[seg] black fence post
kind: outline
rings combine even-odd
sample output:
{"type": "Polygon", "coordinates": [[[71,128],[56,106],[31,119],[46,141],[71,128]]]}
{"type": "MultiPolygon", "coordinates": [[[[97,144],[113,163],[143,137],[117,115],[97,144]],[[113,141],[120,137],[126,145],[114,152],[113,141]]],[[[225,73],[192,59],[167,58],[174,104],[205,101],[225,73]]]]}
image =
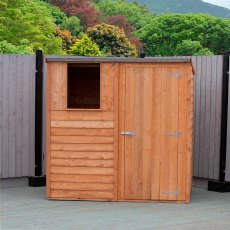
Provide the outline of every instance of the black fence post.
{"type": "Polygon", "coordinates": [[[220,145],[220,152],[219,173],[219,180],[217,181],[209,181],[208,184],[208,190],[210,191],[225,192],[230,192],[230,182],[226,182],[225,179],[226,162],[227,144],[227,127],[228,117],[230,114],[228,114],[228,103],[229,83],[229,59],[230,51],[225,51],[223,57],[223,66],[222,95],[222,99],[221,120],[221,124],[220,145]]]}
{"type": "Polygon", "coordinates": [[[35,177],[29,177],[29,186],[37,187],[38,186],[45,186],[45,178],[42,174],[42,122],[43,102],[43,54],[41,50],[37,50],[36,53],[36,63],[35,84],[35,177]]]}

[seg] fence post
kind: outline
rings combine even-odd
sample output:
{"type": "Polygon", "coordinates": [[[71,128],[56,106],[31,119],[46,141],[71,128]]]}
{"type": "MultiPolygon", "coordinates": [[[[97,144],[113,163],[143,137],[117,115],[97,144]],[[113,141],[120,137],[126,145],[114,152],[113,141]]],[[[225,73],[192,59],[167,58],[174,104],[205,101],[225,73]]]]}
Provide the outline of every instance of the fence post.
{"type": "Polygon", "coordinates": [[[29,177],[29,186],[37,187],[38,186],[45,186],[45,176],[42,175],[42,120],[43,102],[42,97],[43,99],[43,54],[41,50],[37,50],[36,53],[36,63],[35,84],[35,177],[29,177]]]}
{"type": "Polygon", "coordinates": [[[228,103],[229,85],[229,59],[230,51],[225,51],[223,57],[223,68],[222,89],[222,99],[221,120],[221,124],[220,145],[220,152],[219,173],[219,180],[215,181],[208,181],[208,190],[210,191],[225,192],[230,192],[230,182],[226,182],[225,179],[226,162],[227,144],[227,137],[228,107],[228,103]]]}

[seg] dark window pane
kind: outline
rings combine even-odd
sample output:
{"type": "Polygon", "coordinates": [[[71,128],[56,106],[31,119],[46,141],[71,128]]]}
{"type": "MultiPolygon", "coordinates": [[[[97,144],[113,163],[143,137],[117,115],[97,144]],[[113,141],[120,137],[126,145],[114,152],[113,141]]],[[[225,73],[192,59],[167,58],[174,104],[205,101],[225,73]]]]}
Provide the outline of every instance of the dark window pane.
{"type": "Polygon", "coordinates": [[[68,108],[91,109],[100,109],[100,65],[98,64],[69,64],[68,67],[68,108]]]}

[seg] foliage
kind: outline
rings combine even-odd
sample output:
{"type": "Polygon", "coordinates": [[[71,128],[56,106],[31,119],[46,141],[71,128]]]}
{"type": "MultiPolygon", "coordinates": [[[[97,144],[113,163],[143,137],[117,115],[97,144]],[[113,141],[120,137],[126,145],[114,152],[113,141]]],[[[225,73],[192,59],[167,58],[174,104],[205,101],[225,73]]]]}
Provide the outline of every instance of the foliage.
{"type": "Polygon", "coordinates": [[[69,51],[71,46],[73,46],[76,41],[76,37],[72,36],[70,32],[67,30],[62,30],[58,27],[55,28],[56,32],[56,36],[60,37],[62,40],[62,49],[66,52],[68,52],[69,51]]]}
{"type": "Polygon", "coordinates": [[[151,22],[155,15],[151,13],[146,6],[142,6],[137,4],[138,3],[130,3],[126,1],[119,0],[119,1],[106,0],[98,3],[96,5],[97,8],[102,11],[102,13],[105,17],[107,16],[122,15],[126,17],[130,24],[136,28],[137,29],[139,29],[143,27],[147,24],[151,22]]]}
{"type": "Polygon", "coordinates": [[[225,18],[230,18],[230,10],[219,6],[210,4],[201,0],[129,0],[129,2],[136,2],[143,5],[146,5],[149,9],[158,14],[171,13],[180,13],[185,14],[192,13],[196,14],[199,13],[203,14],[207,14],[218,17],[225,18]]]}
{"type": "Polygon", "coordinates": [[[48,10],[51,16],[52,16],[53,20],[54,23],[59,26],[61,23],[62,25],[63,20],[67,18],[67,15],[65,13],[61,12],[59,8],[50,4],[49,5],[49,0],[36,0],[39,4],[40,5],[41,5],[47,8],[47,12],[48,10]]]}
{"type": "Polygon", "coordinates": [[[110,16],[106,17],[105,21],[107,25],[108,24],[113,25],[118,27],[123,30],[124,30],[125,34],[131,43],[135,45],[139,51],[143,49],[143,45],[139,38],[132,35],[132,34],[135,29],[128,21],[126,17],[122,15],[113,15],[115,16],[110,16]]]}
{"type": "Polygon", "coordinates": [[[6,41],[1,41],[0,44],[0,54],[32,54],[33,52],[33,50],[29,47],[25,45],[18,46],[12,45],[14,44],[9,43],[6,41]]]}
{"type": "Polygon", "coordinates": [[[83,29],[80,24],[81,24],[80,20],[76,17],[74,16],[70,16],[72,17],[67,17],[63,19],[61,25],[60,23],[59,28],[63,30],[67,30],[71,32],[72,35],[77,37],[82,35],[83,31],[83,29]]]}
{"type": "Polygon", "coordinates": [[[82,38],[82,39],[77,40],[75,44],[71,47],[70,52],[70,54],[78,56],[101,56],[101,53],[98,46],[97,46],[85,33],[82,38]]]}
{"type": "Polygon", "coordinates": [[[80,19],[82,27],[85,29],[96,24],[99,21],[100,17],[100,13],[94,6],[91,2],[90,0],[50,0],[50,3],[58,7],[69,16],[76,16],[80,19]]]}
{"type": "Polygon", "coordinates": [[[130,36],[133,31],[134,31],[134,27],[130,24],[126,17],[122,15],[112,15],[114,16],[110,16],[106,17],[105,22],[107,24],[113,25],[119,27],[119,28],[124,30],[126,36],[130,36]]]}
{"type": "Polygon", "coordinates": [[[142,39],[146,46],[147,55],[154,56],[171,56],[175,55],[175,50],[180,43],[184,40],[198,41],[203,48],[209,49],[212,53],[217,54],[222,54],[226,50],[230,50],[230,20],[226,19],[214,18],[216,17],[205,15],[200,15],[190,14],[186,15],[176,14],[169,14],[156,17],[151,24],[147,26],[138,32],[138,34],[142,39]]]}
{"type": "Polygon", "coordinates": [[[123,56],[127,57],[131,56],[133,57],[137,56],[137,52],[135,46],[131,44],[126,36],[125,37],[124,31],[115,26],[102,23],[90,28],[86,31],[87,35],[98,45],[103,52],[105,54],[109,56],[123,56]]]}
{"type": "Polygon", "coordinates": [[[208,55],[213,55],[213,53],[207,48],[203,48],[200,42],[199,41],[183,40],[182,42],[178,44],[176,49],[175,51],[175,55],[180,56],[185,56],[208,55]]]}
{"type": "Polygon", "coordinates": [[[2,0],[1,4],[0,27],[0,41],[6,41],[16,46],[20,46],[23,40],[27,40],[30,47],[34,50],[38,49],[42,49],[45,53],[50,54],[54,53],[58,54],[63,53],[61,49],[61,39],[55,37],[54,33],[55,31],[53,23],[53,19],[46,7],[42,5],[40,1],[36,0],[2,0]]]}

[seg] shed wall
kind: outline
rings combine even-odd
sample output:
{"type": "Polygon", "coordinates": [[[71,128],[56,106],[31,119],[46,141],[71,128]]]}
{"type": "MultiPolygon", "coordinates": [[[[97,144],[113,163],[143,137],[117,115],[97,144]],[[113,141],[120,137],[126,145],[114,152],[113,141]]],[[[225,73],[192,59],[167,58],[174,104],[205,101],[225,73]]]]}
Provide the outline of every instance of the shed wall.
{"type": "Polygon", "coordinates": [[[35,136],[34,134],[35,118],[35,55],[0,55],[0,163],[0,178],[7,178],[14,177],[33,176],[34,174],[34,146],[35,136]]]}
{"type": "Polygon", "coordinates": [[[67,110],[67,63],[49,63],[47,68],[47,89],[49,93],[47,96],[47,163],[46,171],[47,175],[47,195],[52,198],[73,199],[96,199],[109,200],[116,199],[116,140],[115,136],[116,128],[114,120],[116,119],[117,104],[116,89],[118,70],[118,64],[110,64],[112,63],[101,64],[101,110],[67,110]]]}

